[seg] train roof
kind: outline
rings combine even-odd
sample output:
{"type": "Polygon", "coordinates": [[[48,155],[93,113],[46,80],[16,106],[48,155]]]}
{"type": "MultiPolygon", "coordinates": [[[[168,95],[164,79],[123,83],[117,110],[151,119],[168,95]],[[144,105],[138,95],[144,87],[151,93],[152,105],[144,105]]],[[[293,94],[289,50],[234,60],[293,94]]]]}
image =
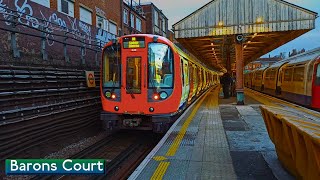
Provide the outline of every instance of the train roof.
{"type": "Polygon", "coordinates": [[[315,49],[314,49],[301,54],[295,55],[297,56],[289,57],[291,58],[288,64],[288,65],[292,65],[296,64],[305,63],[315,59],[319,57],[320,55],[320,47],[315,49]]]}
{"type": "Polygon", "coordinates": [[[271,65],[269,68],[271,68],[271,69],[280,67],[285,64],[288,63],[288,65],[292,65],[296,64],[305,63],[316,58],[320,56],[320,47],[297,55],[284,59],[271,65]]]}

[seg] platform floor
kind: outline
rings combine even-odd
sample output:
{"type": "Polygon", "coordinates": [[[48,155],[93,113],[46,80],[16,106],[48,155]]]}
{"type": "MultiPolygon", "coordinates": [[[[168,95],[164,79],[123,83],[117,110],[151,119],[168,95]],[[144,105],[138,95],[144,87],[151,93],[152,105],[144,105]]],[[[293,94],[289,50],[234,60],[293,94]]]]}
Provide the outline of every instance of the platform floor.
{"type": "Polygon", "coordinates": [[[241,106],[235,106],[235,98],[223,99],[218,99],[218,88],[207,93],[184,114],[172,127],[160,142],[128,179],[293,179],[282,167],[278,161],[274,146],[270,140],[258,107],[260,103],[250,96],[245,98],[251,101],[251,105],[241,106]]]}

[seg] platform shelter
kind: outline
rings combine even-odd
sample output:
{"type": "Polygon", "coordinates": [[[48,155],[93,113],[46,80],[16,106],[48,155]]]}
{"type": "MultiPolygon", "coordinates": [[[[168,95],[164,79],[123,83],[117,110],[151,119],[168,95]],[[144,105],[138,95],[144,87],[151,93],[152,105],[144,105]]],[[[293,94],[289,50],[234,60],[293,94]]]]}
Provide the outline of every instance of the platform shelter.
{"type": "Polygon", "coordinates": [[[244,104],[243,87],[243,69],[244,65],[255,60],[261,56],[294,39],[315,28],[315,20],[318,16],[317,13],[282,0],[213,0],[173,25],[173,29],[175,37],[180,44],[210,67],[218,69],[222,72],[227,72],[236,71],[236,78],[237,104],[244,104]]]}

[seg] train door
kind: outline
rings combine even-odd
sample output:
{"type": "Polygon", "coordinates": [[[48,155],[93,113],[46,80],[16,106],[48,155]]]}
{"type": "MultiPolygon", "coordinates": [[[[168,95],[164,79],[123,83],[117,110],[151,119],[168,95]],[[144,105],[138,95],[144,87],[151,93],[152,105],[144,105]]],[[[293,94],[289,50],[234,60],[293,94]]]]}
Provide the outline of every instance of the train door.
{"type": "Polygon", "coordinates": [[[319,63],[315,65],[314,78],[312,89],[312,106],[315,108],[320,108],[320,63],[319,63]]]}
{"type": "Polygon", "coordinates": [[[122,94],[123,100],[127,99],[126,103],[122,103],[125,107],[123,108],[127,110],[127,113],[132,114],[139,114],[144,111],[144,104],[140,102],[147,102],[147,88],[146,86],[147,76],[145,73],[147,69],[146,67],[147,65],[147,57],[142,53],[137,52],[133,55],[135,56],[129,56],[133,54],[131,53],[124,53],[124,58],[125,60],[123,66],[123,70],[122,70],[124,75],[123,82],[123,86],[121,94],[122,94]],[[125,54],[130,54],[128,55],[125,54]]]}

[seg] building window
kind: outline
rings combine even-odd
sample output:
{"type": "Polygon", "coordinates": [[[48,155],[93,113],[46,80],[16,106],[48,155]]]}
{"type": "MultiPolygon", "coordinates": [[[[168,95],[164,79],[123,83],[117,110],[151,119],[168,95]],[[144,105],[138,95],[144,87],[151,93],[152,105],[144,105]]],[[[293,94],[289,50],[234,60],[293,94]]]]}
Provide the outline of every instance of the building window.
{"type": "Polygon", "coordinates": [[[123,14],[123,20],[125,24],[128,24],[128,10],[124,9],[123,14]]]}
{"type": "Polygon", "coordinates": [[[162,23],[162,28],[163,32],[167,33],[166,32],[166,19],[164,17],[162,23]]]}
{"type": "Polygon", "coordinates": [[[108,31],[108,21],[104,18],[98,15],[97,15],[96,19],[97,17],[96,23],[97,21],[97,27],[106,31],[108,31]]]}
{"type": "Polygon", "coordinates": [[[44,6],[50,8],[50,0],[30,0],[36,3],[44,6]]]}
{"type": "Polygon", "coordinates": [[[62,13],[66,14],[72,17],[74,17],[74,3],[72,1],[66,0],[58,0],[58,11],[62,13]]]}
{"type": "Polygon", "coordinates": [[[134,14],[131,14],[130,17],[131,23],[131,27],[134,28],[134,18],[135,18],[134,14]]]}
{"type": "Polygon", "coordinates": [[[154,22],[155,26],[159,26],[159,15],[157,11],[155,9],[154,12],[154,22]]]}
{"type": "Polygon", "coordinates": [[[81,7],[80,8],[80,20],[88,24],[92,25],[92,15],[91,11],[88,10],[88,9],[81,7]]]}
{"type": "Polygon", "coordinates": [[[109,32],[114,35],[117,35],[117,25],[114,23],[109,21],[109,32]]]}
{"type": "Polygon", "coordinates": [[[140,18],[136,18],[136,29],[141,32],[142,32],[142,23],[140,18]]]}

